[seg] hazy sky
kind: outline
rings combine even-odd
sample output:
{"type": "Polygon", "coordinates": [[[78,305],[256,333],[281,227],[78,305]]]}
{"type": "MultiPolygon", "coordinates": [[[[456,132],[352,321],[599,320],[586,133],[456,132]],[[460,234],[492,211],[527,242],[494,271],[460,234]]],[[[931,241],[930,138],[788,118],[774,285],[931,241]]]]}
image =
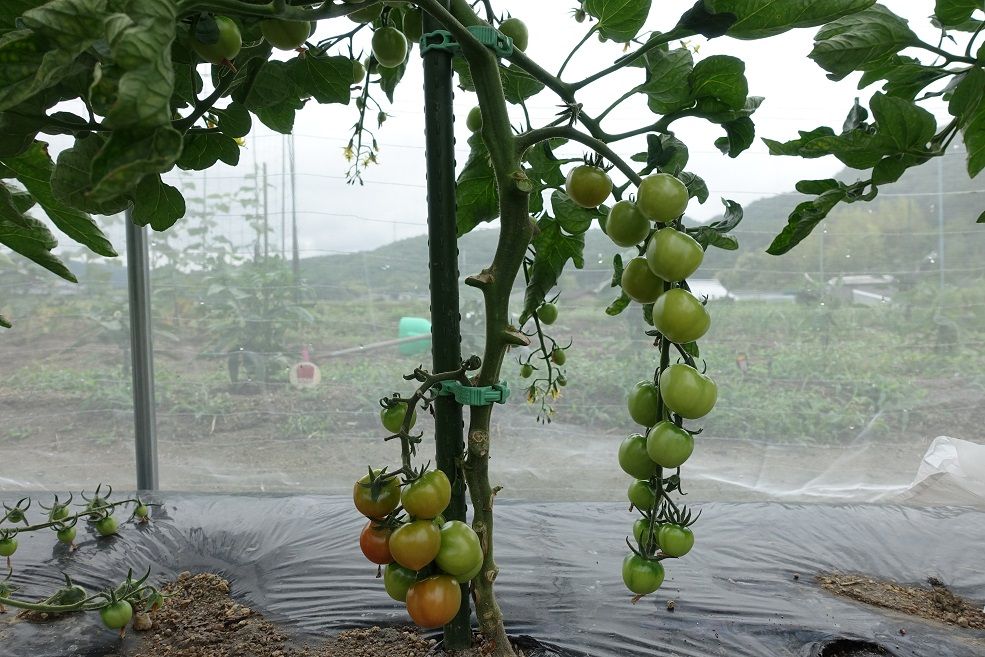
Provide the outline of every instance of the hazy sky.
{"type": "MultiPolygon", "coordinates": [[[[356,113],[354,105],[309,106],[299,113],[296,128],[297,205],[303,255],[361,250],[425,232],[425,193],[421,58],[416,48],[389,113],[393,115],[378,133],[380,163],[364,173],[365,187],[346,185],[342,148],[348,141],[356,113]]],[[[709,41],[697,37],[689,43],[700,48],[695,60],[714,54],[732,54],[746,60],[750,94],[767,97],[755,117],[757,136],[785,139],[796,137],[796,129],[810,129],[823,124],[839,127],[858,92],[853,78],[837,83],[826,80],[823,71],[807,58],[815,28],[810,28],[762,41],[747,42],[724,38],[709,41]]],[[[691,149],[689,169],[706,178],[712,196],[703,207],[693,202],[687,214],[704,221],[720,210],[720,196],[745,204],[763,196],[790,190],[801,177],[827,177],[842,168],[835,159],[805,160],[770,157],[760,141],[734,161],[720,154],[713,143],[723,130],[694,118],[676,123],[675,128],[691,149]]],[[[550,70],[556,70],[563,58],[588,27],[569,18],[570,0],[493,0],[497,10],[513,13],[527,22],[532,37],[527,53],[550,70]]],[[[272,186],[269,201],[271,223],[280,231],[283,138],[257,123],[236,169],[222,166],[209,172],[209,189],[238,186],[256,162],[266,162],[272,186]]],[[[627,88],[642,81],[642,69],[630,68],[592,87],[580,96],[588,111],[597,113],[627,88]]],[[[599,44],[593,37],[565,71],[565,79],[579,79],[607,65],[623,53],[621,44],[599,44]]],[[[925,18],[932,12],[934,0],[883,0],[890,8],[911,20],[911,26],[927,40],[936,42],[936,33],[925,18]]],[[[603,123],[612,132],[631,129],[654,121],[643,100],[626,103],[603,123]]],[[[692,0],[656,0],[646,29],[669,30],[692,0]]],[[[528,103],[535,126],[549,122],[557,111],[557,99],[547,90],[528,103]]],[[[475,102],[474,94],[457,91],[459,164],[467,157],[464,115],[475,102]]],[[[230,238],[247,241],[250,233],[237,216],[218,217],[230,238]]],[[[319,37],[349,29],[350,21],[341,17],[319,27],[319,37]]],[[[626,157],[645,148],[642,138],[620,143],[619,152],[626,157]]],[[[860,94],[865,98],[875,90],[872,86],[860,94]]],[[[583,149],[579,147],[569,153],[579,156],[583,149]]],[[[939,113],[942,102],[931,108],[939,113]]]]}

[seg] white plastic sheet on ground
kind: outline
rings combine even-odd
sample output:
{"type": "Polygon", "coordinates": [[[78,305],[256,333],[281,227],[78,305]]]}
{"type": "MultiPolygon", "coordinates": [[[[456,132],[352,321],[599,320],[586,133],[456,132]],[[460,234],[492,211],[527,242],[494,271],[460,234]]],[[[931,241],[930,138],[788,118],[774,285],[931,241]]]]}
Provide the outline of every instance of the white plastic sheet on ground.
{"type": "Polygon", "coordinates": [[[953,505],[964,505],[985,507],[985,445],[940,435],[931,443],[920,464],[913,482],[907,489],[895,495],[895,500],[909,504],[928,505],[944,504],[953,505]]]}

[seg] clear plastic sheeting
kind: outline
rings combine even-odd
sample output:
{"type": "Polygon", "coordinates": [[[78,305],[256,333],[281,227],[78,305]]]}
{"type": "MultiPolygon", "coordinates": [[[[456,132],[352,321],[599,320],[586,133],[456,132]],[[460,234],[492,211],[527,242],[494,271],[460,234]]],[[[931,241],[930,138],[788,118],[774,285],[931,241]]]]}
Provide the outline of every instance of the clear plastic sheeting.
{"type": "MultiPolygon", "coordinates": [[[[870,641],[901,657],[979,657],[985,653],[985,632],[944,626],[831,596],[816,585],[813,575],[825,571],[857,572],[906,583],[922,583],[931,575],[945,582],[955,593],[980,601],[985,584],[979,549],[985,540],[985,513],[967,509],[856,505],[705,504],[695,547],[685,560],[666,560],[667,578],[661,590],[633,606],[618,574],[626,549],[623,539],[633,517],[621,504],[499,503],[496,558],[502,569],[497,585],[509,633],[530,636],[563,657],[650,657],[801,657],[836,639],[870,641]]],[[[352,508],[349,498],[180,495],[158,495],[152,523],[144,527],[125,526],[118,537],[97,540],[84,535],[77,553],[69,557],[45,532],[24,536],[15,560],[15,576],[23,597],[37,597],[60,583],[62,569],[90,590],[111,585],[131,567],[141,571],[150,565],[158,582],[186,570],[217,572],[230,580],[233,597],[275,619],[306,640],[352,627],[405,624],[408,619],[400,605],[387,598],[374,566],[363,560],[358,548],[358,532],[365,521],[352,508]]],[[[103,629],[95,615],[75,615],[52,624],[0,624],[2,656],[62,657],[66,654],[99,657],[118,644],[115,633],[103,629]]]]}
{"type": "Polygon", "coordinates": [[[978,444],[941,435],[934,440],[921,462],[913,483],[896,498],[910,504],[943,504],[952,503],[974,506],[985,507],[985,445],[978,444]]]}

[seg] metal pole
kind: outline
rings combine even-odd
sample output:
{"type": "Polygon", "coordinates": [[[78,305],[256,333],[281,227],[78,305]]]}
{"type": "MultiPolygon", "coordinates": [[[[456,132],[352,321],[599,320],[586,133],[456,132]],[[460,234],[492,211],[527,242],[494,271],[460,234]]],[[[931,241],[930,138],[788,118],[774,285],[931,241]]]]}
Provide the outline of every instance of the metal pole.
{"type": "Polygon", "coordinates": [[[287,165],[285,151],[286,153],[286,136],[282,134],[282,155],[281,190],[281,260],[286,262],[286,199],[287,193],[286,175],[287,165]]]}
{"type": "Polygon", "coordinates": [[[269,257],[269,238],[268,215],[268,197],[267,174],[267,164],[265,161],[262,166],[263,192],[263,245],[264,263],[265,265],[269,257]]]}
{"type": "Polygon", "coordinates": [[[295,303],[300,303],[300,274],[299,251],[299,243],[297,229],[296,193],[295,157],[294,138],[293,133],[289,137],[291,196],[292,228],[292,264],[293,278],[295,289],[295,303]]]}
{"type": "Polygon", "coordinates": [[[142,490],[155,490],[159,488],[154,387],[153,352],[151,326],[149,266],[149,254],[145,227],[135,225],[132,221],[132,209],[127,209],[125,215],[127,251],[127,270],[129,299],[133,397],[134,405],[136,467],[137,489],[142,490]]]}
{"type": "MultiPolygon", "coordinates": [[[[433,371],[440,372],[458,369],[462,362],[460,323],[458,253],[456,217],[453,95],[451,57],[447,52],[431,50],[424,58],[425,120],[429,242],[429,258],[432,328],[433,371]]],[[[465,481],[458,469],[464,454],[463,409],[451,396],[437,398],[435,406],[436,463],[452,482],[452,500],[444,515],[449,519],[466,521],[465,481]]],[[[469,590],[467,585],[462,586],[462,606],[457,616],[444,629],[444,650],[451,651],[468,648],[471,643],[469,590]]],[[[442,27],[428,13],[424,17],[424,34],[442,27]]],[[[444,0],[440,3],[447,7],[450,3],[444,0]]]]}
{"type": "Polygon", "coordinates": [[[938,216],[938,252],[939,274],[939,288],[942,293],[944,286],[944,204],[943,181],[943,156],[938,159],[938,181],[938,200],[937,204],[938,216]]]}

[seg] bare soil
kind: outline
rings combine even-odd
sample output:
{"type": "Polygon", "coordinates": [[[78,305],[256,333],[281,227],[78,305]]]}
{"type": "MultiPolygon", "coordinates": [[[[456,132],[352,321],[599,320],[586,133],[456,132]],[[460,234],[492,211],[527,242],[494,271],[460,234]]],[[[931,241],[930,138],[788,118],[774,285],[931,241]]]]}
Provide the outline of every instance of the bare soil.
{"type": "Polygon", "coordinates": [[[985,612],[980,604],[957,596],[941,581],[933,577],[928,579],[926,586],[905,585],[890,581],[877,579],[863,575],[826,573],[816,576],[822,588],[836,595],[910,615],[962,628],[985,629],[985,612]]]}

